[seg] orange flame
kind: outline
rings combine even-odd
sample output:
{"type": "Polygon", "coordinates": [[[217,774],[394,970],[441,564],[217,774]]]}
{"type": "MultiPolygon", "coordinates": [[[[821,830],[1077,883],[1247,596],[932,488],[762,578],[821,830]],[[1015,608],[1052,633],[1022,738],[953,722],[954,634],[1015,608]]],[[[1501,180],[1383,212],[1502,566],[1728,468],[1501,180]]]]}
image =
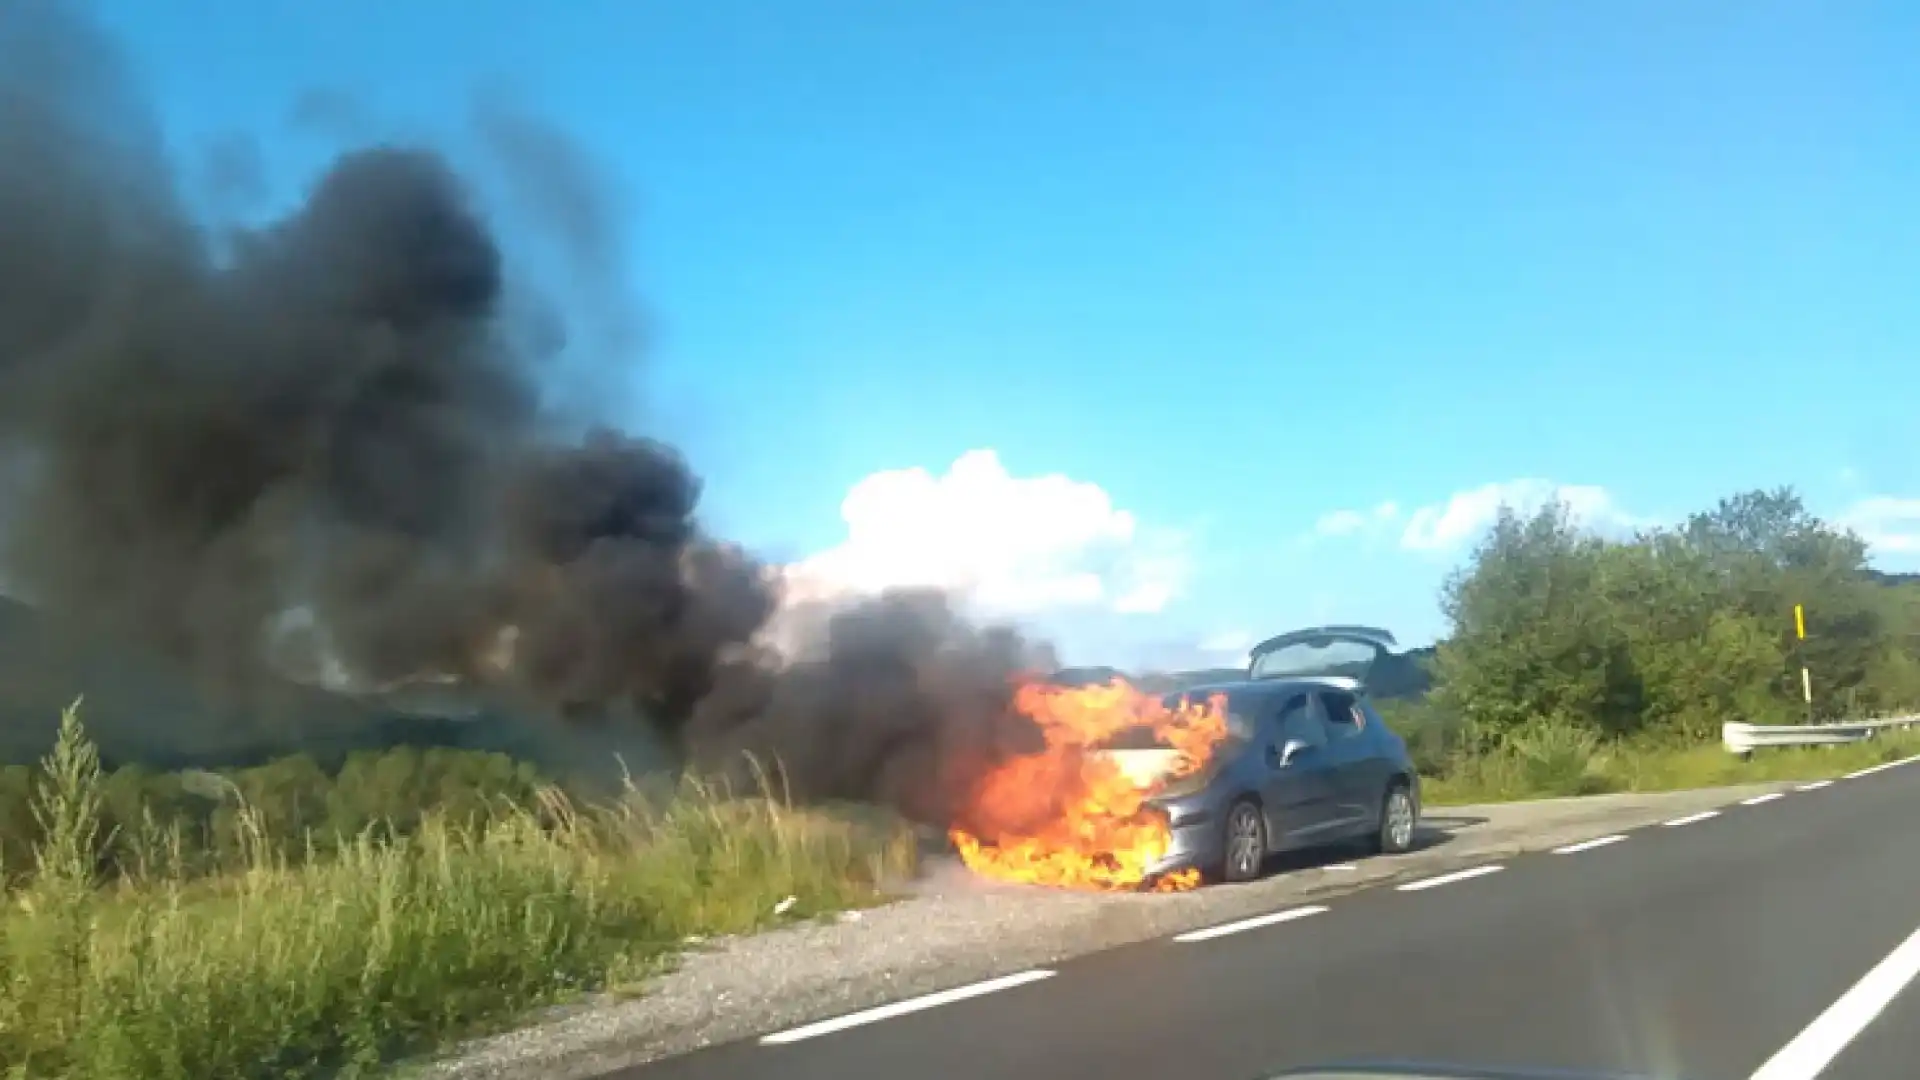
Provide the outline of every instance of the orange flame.
{"type": "MultiPolygon", "coordinates": [[[[1146,802],[1161,785],[1202,768],[1227,733],[1224,696],[1170,708],[1157,696],[1118,680],[1106,685],[1074,688],[1028,683],[1017,688],[1014,708],[1036,722],[1044,738],[1044,749],[1001,764],[975,788],[963,823],[949,832],[963,862],[976,873],[1004,880],[1069,888],[1114,889],[1137,887],[1146,880],[1150,866],[1171,848],[1171,829],[1164,816],[1146,802]],[[1099,748],[1117,735],[1136,732],[1151,737],[1152,744],[1176,755],[1172,768],[1154,780],[1125,769],[1099,748]]],[[[1160,877],[1153,886],[1161,890],[1189,889],[1200,883],[1197,871],[1182,871],[1160,877]]]]}

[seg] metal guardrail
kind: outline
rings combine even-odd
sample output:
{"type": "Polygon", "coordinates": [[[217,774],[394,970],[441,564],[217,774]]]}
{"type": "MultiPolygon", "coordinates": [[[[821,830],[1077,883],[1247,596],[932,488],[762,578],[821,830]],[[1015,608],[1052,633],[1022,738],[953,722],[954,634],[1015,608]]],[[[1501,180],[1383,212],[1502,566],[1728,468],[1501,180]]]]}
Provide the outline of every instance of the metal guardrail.
{"type": "Polygon", "coordinates": [[[1735,722],[1723,723],[1722,744],[1730,753],[1742,756],[1750,755],[1755,749],[1767,747],[1847,744],[1871,738],[1882,730],[1920,726],[1920,714],[1885,719],[1856,721],[1814,725],[1766,726],[1735,722]]]}

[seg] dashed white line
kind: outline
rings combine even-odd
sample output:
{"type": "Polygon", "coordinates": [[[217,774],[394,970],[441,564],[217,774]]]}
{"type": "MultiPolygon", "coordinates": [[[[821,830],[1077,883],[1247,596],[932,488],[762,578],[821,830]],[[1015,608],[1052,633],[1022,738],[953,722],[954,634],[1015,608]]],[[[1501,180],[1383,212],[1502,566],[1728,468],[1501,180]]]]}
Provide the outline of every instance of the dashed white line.
{"type": "Polygon", "coordinates": [[[1743,800],[1741,804],[1749,806],[1758,805],[1773,801],[1783,797],[1784,793],[1776,791],[1762,794],[1743,800]]]}
{"type": "Polygon", "coordinates": [[[1328,907],[1315,905],[1289,909],[1177,935],[1172,939],[1183,944],[1203,941],[1299,919],[1328,911],[1328,907]]]}
{"type": "Polygon", "coordinates": [[[1814,1080],[1887,1006],[1920,972],[1920,932],[1916,930],[1754,1073],[1749,1080],[1814,1080]]]}
{"type": "Polygon", "coordinates": [[[1359,869],[1356,865],[1349,863],[1339,863],[1326,866],[1323,869],[1331,871],[1353,871],[1359,869]]]}
{"type": "Polygon", "coordinates": [[[1831,785],[1834,781],[1828,779],[1810,782],[1799,786],[1796,790],[1803,792],[1817,790],[1831,785]]]}
{"type": "Polygon", "coordinates": [[[1708,810],[1664,822],[1664,827],[1671,827],[1682,826],[1707,820],[1719,816],[1720,810],[1708,810]]]}
{"type": "Polygon", "coordinates": [[[1404,884],[1397,887],[1397,891],[1417,891],[1467,880],[1495,873],[1505,868],[1499,865],[1488,865],[1438,876],[1404,884]]]}
{"type": "Polygon", "coordinates": [[[1035,969],[917,997],[764,1036],[758,1041],[767,1045],[781,1045],[832,1033],[1019,986],[1049,978],[1056,974],[1053,970],[1035,969]]]}
{"type": "Polygon", "coordinates": [[[1562,855],[1578,853],[1606,846],[1626,840],[1627,836],[1623,834],[1613,834],[1553,849],[1554,854],[1562,855]]]}

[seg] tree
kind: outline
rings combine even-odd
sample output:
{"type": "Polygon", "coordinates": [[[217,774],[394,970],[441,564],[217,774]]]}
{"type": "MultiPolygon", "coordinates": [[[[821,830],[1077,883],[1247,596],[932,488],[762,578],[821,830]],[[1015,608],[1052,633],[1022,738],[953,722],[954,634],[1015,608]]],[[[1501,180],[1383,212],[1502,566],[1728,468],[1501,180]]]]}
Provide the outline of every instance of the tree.
{"type": "Polygon", "coordinates": [[[1777,687],[1782,697],[1799,699],[1801,664],[1816,674],[1814,709],[1819,716],[1839,716],[1861,705],[1880,703],[1868,676],[1884,656],[1889,631],[1882,599],[1869,575],[1867,544],[1853,533],[1835,529],[1809,512],[1792,488],[1749,492],[1722,499],[1714,510],[1691,517],[1682,531],[1685,540],[1718,567],[1727,591],[1724,603],[1771,626],[1781,655],[1777,687]],[[1793,610],[1796,603],[1804,608],[1809,638],[1803,643],[1796,638],[1793,610]]]}
{"type": "Polygon", "coordinates": [[[1609,617],[1626,639],[1633,680],[1638,683],[1641,714],[1632,727],[1640,733],[1698,741],[1712,738],[1726,719],[1762,722],[1784,720],[1775,686],[1784,662],[1776,636],[1764,621],[1728,603],[1726,589],[1715,558],[1675,535],[1655,532],[1631,544],[1609,545],[1600,555],[1609,617]]]}
{"type": "Polygon", "coordinates": [[[1784,723],[1800,713],[1800,663],[1812,669],[1817,714],[1841,715],[1920,702],[1920,585],[1874,574],[1861,538],[1812,516],[1792,489],[1738,493],[1673,529],[1647,531],[1627,542],[1610,542],[1578,529],[1564,506],[1548,506],[1526,518],[1506,507],[1464,567],[1447,581],[1441,601],[1452,632],[1438,647],[1431,709],[1440,718],[1455,718],[1469,748],[1483,751],[1538,738],[1541,726],[1587,738],[1711,739],[1726,720],[1784,723]],[[1794,633],[1793,606],[1805,607],[1809,639],[1802,644],[1794,633]]]}
{"type": "Polygon", "coordinates": [[[1632,678],[1626,639],[1612,623],[1598,575],[1603,542],[1578,530],[1566,505],[1552,503],[1526,519],[1505,507],[1466,567],[1449,579],[1442,593],[1442,609],[1453,631],[1437,650],[1435,706],[1459,716],[1469,748],[1490,749],[1533,723],[1548,719],[1574,723],[1608,734],[1631,730],[1640,708],[1638,689],[1632,678]]]}

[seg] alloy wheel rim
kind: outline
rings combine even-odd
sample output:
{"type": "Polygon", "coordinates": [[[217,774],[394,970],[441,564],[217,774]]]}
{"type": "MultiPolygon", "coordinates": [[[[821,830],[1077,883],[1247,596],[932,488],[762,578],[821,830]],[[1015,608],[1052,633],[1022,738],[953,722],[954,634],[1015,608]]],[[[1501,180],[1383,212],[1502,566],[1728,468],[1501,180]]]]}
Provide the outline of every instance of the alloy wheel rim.
{"type": "Polygon", "coordinates": [[[1413,824],[1411,801],[1406,792],[1396,790],[1390,798],[1389,807],[1389,835],[1395,846],[1404,847],[1410,843],[1413,824]]]}
{"type": "Polygon", "coordinates": [[[1233,848],[1232,854],[1236,871],[1243,873],[1252,871],[1258,864],[1259,828],[1255,810],[1244,807],[1236,812],[1233,822],[1232,838],[1233,848]]]}

